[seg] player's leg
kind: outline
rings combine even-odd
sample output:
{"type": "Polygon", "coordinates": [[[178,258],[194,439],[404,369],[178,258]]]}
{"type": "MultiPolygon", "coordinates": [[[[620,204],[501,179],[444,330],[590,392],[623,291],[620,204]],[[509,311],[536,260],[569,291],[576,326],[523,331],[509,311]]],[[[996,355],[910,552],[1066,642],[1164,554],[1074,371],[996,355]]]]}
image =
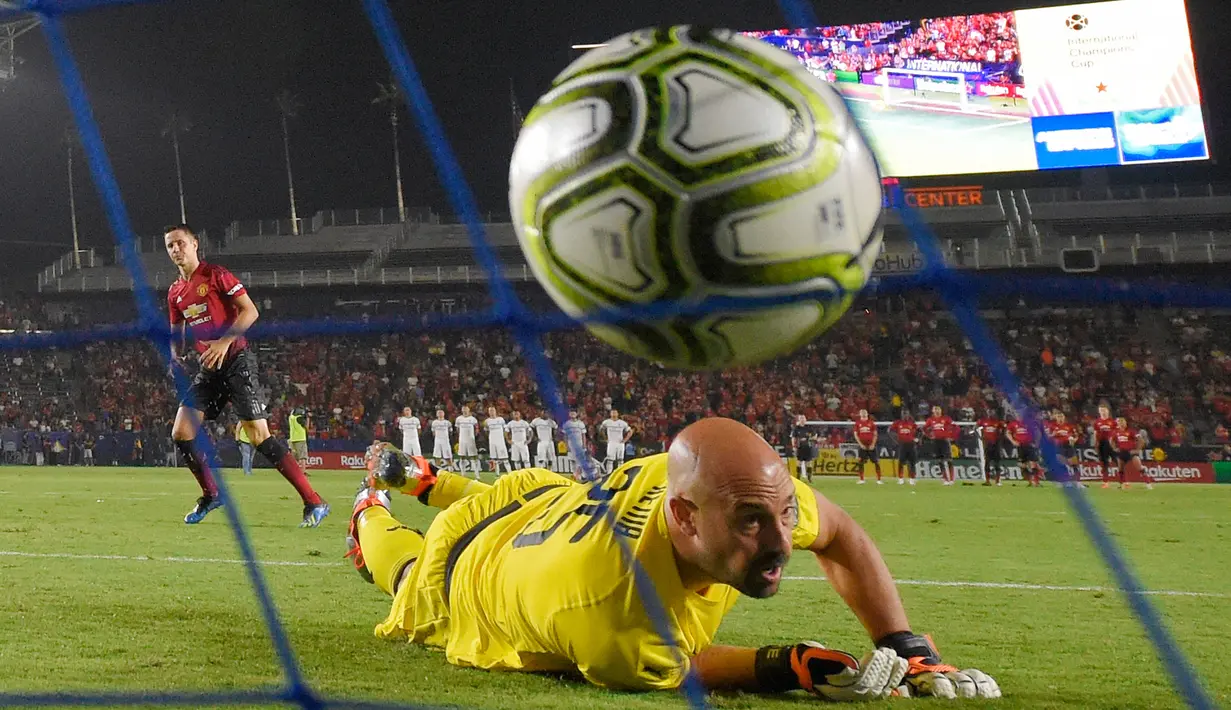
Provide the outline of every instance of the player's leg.
{"type": "Polygon", "coordinates": [[[1098,441],[1098,452],[1102,477],[1102,488],[1109,488],[1111,480],[1111,472],[1113,460],[1113,454],[1109,442],[1105,441],[1098,441]]]}
{"type": "Polygon", "coordinates": [[[882,474],[879,459],[879,453],[875,448],[869,450],[870,461],[875,471],[877,483],[879,485],[883,485],[882,474]]]}
{"type": "Polygon", "coordinates": [[[261,416],[256,419],[244,419],[241,423],[257,451],[274,466],[287,482],[291,484],[300,496],[303,504],[303,515],[300,527],[317,527],[330,510],[329,504],[315,491],[303,469],[295,459],[288,448],[278,439],[270,435],[267,422],[262,412],[246,411],[239,416],[261,416]]]}
{"type": "Polygon", "coordinates": [[[416,456],[422,456],[422,451],[420,439],[418,433],[412,433],[404,437],[404,444],[403,451],[409,455],[416,456]]]}
{"type": "MultiPolygon", "coordinates": [[[[184,518],[186,524],[198,524],[211,511],[223,505],[211,470],[204,456],[196,450],[194,439],[202,423],[206,419],[207,412],[181,404],[177,412],[172,429],[172,436],[175,447],[184,463],[193,475],[201,489],[201,495],[193,509],[184,518]]],[[[200,374],[194,380],[192,387],[192,401],[202,401],[202,397],[209,395],[208,384],[200,374]]]]}
{"type": "Polygon", "coordinates": [[[1145,488],[1148,490],[1152,490],[1155,481],[1145,464],[1141,456],[1134,456],[1135,469],[1145,483],[1145,488]]]}
{"type": "Polygon", "coordinates": [[[866,484],[865,476],[867,461],[864,451],[861,447],[859,450],[859,465],[857,485],[866,484]]]}

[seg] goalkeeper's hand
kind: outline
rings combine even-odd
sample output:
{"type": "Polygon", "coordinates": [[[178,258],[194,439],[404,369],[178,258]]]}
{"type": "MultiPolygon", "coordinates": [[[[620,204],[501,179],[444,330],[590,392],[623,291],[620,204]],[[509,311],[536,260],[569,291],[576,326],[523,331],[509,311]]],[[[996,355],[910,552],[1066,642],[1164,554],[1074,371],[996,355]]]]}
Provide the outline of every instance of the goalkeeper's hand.
{"type": "Polygon", "coordinates": [[[994,678],[976,669],[961,670],[954,666],[943,663],[937,651],[929,638],[908,632],[898,632],[880,640],[879,645],[887,646],[908,662],[909,666],[903,683],[894,695],[909,697],[914,696],[934,696],[948,699],[959,698],[1000,698],[1001,692],[994,678]]]}
{"type": "Polygon", "coordinates": [[[847,702],[888,698],[901,684],[908,670],[908,663],[889,648],[876,649],[859,660],[847,653],[826,648],[814,641],[795,645],[790,651],[790,662],[802,688],[813,694],[831,701],[847,702]]]}

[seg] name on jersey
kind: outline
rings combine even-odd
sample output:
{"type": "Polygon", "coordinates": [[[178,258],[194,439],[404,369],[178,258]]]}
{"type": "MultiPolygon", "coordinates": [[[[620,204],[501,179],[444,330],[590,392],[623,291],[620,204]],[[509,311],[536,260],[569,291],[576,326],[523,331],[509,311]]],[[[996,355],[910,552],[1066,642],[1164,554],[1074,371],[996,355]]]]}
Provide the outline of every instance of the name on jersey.
{"type": "Polygon", "coordinates": [[[666,490],[666,485],[657,485],[645,492],[633,507],[620,517],[614,526],[615,533],[634,540],[640,538],[649,519],[654,500],[661,496],[666,490]]]}

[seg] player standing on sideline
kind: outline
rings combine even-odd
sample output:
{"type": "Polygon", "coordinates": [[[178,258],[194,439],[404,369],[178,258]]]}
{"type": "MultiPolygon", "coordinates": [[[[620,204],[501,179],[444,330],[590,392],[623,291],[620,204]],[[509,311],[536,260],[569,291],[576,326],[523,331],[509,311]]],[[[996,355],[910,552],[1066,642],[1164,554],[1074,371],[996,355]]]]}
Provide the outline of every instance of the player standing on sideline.
{"type": "Polygon", "coordinates": [[[489,436],[488,451],[494,474],[499,477],[502,461],[506,471],[511,472],[508,462],[509,455],[506,437],[506,420],[499,416],[495,407],[488,407],[488,416],[484,421],[484,427],[487,431],[489,436]]]}
{"type": "Polygon", "coordinates": [[[470,406],[463,406],[461,415],[456,418],[454,423],[458,434],[458,457],[465,460],[463,469],[468,461],[473,469],[474,477],[477,481],[480,475],[476,434],[478,426],[478,421],[471,413],[470,406]]]}
{"type": "Polygon", "coordinates": [[[399,428],[402,432],[403,440],[402,450],[409,455],[418,456],[422,455],[420,440],[421,423],[418,417],[414,416],[410,407],[405,407],[397,421],[399,428]]]}
{"type": "Polygon", "coordinates": [[[512,414],[512,418],[506,425],[510,441],[510,458],[513,469],[530,466],[531,462],[528,445],[530,441],[533,431],[529,423],[521,418],[521,412],[515,409],[512,414]]]}
{"type": "Polygon", "coordinates": [[[1118,457],[1120,462],[1119,471],[1120,490],[1130,488],[1130,483],[1127,479],[1128,472],[1138,472],[1145,481],[1145,487],[1152,490],[1154,481],[1143,464],[1140,453],[1145,443],[1144,439],[1139,432],[1133,430],[1129,427],[1126,419],[1122,417],[1116,419],[1117,427],[1113,436],[1113,440],[1118,452],[1118,457]]]}
{"type": "Polygon", "coordinates": [[[860,468],[858,484],[865,484],[865,471],[867,463],[871,462],[874,468],[878,485],[883,485],[882,475],[879,465],[879,457],[877,449],[878,435],[875,421],[871,419],[866,409],[860,409],[853,426],[855,438],[859,447],[859,454],[860,468]]]}
{"type": "Polygon", "coordinates": [[[1066,486],[1085,486],[1081,482],[1080,470],[1078,466],[1077,455],[1075,444],[1078,438],[1078,430],[1073,424],[1066,421],[1066,416],[1061,410],[1056,410],[1053,414],[1050,437],[1058,448],[1061,457],[1065,462],[1068,472],[1068,477],[1065,483],[1066,486]]]}
{"type": "Polygon", "coordinates": [[[165,249],[181,275],[167,291],[171,330],[178,336],[171,340],[173,365],[182,358],[190,334],[201,366],[191,385],[190,398],[195,408],[181,401],[172,429],[173,443],[200,486],[203,494],[184,519],[187,524],[200,523],[209,512],[224,505],[205,457],[195,450],[194,439],[204,420],[214,421],[230,401],[252,444],[298,492],[304,505],[301,527],[317,527],[329,511],[329,505],[318,495],[288,449],[269,433],[265,405],[259,394],[255,356],[249,351],[244,334],[259,317],[259,312],[243,286],[228,270],[199,259],[199,240],[190,226],[181,223],[164,229],[165,249]]]}
{"type": "Polygon", "coordinates": [[[1117,460],[1117,454],[1112,440],[1117,429],[1117,420],[1111,417],[1111,410],[1106,402],[1101,402],[1098,408],[1098,417],[1092,424],[1102,475],[1102,488],[1108,488],[1111,480],[1111,468],[1117,460]]]}
{"type": "Polygon", "coordinates": [[[433,436],[433,449],[432,458],[438,461],[452,461],[452,449],[450,439],[450,433],[453,425],[447,420],[443,409],[437,409],[435,418],[430,425],[433,436]]]}
{"type": "Polygon", "coordinates": [[[302,408],[294,408],[288,418],[288,439],[291,451],[298,464],[304,469],[306,476],[309,462],[307,435],[307,420],[309,416],[302,408]]]}
{"type": "Polygon", "coordinates": [[[898,471],[898,484],[902,485],[908,476],[910,485],[915,486],[916,468],[918,461],[918,426],[908,409],[902,408],[900,418],[891,425],[891,429],[898,443],[897,467],[898,471]]]}
{"type": "Polygon", "coordinates": [[[692,673],[707,690],[783,693],[802,689],[824,699],[852,701],[898,696],[999,698],[997,682],[982,672],[944,665],[930,639],[913,633],[890,572],[871,538],[847,513],[788,472],[777,452],[752,430],[732,420],[712,418],[689,425],[673,440],[668,453],[632,460],[601,484],[579,484],[543,469],[520,470],[491,486],[448,473],[394,451],[384,451],[355,500],[347,544],[358,573],[393,598],[390,614],[376,629],[377,637],[443,648],[447,661],[455,665],[498,670],[579,674],[598,687],[641,691],[676,689],[692,673]],[[765,599],[777,593],[793,548],[814,553],[832,587],[848,604],[876,649],[861,658],[807,642],[756,648],[711,645],[723,618],[741,595],[765,599]],[[399,490],[441,510],[425,536],[400,524],[390,513],[387,490],[399,490]],[[648,580],[669,612],[663,636],[646,609],[640,584],[648,580]],[[635,579],[625,555],[613,553],[613,530],[602,523],[610,515],[645,574],[635,579]]]}
{"type": "Polygon", "coordinates": [[[567,445],[567,455],[572,467],[573,478],[577,481],[583,481],[586,475],[585,469],[582,462],[588,459],[587,427],[580,417],[578,411],[570,410],[568,419],[561,428],[567,445]]]}
{"type": "Polygon", "coordinates": [[[554,470],[555,466],[554,431],[559,427],[548,411],[544,410],[540,415],[535,417],[530,423],[534,430],[536,445],[535,465],[554,470]]]}
{"type": "Polygon", "coordinates": [[[796,417],[795,422],[790,432],[791,443],[794,450],[798,468],[798,478],[810,482],[812,481],[811,463],[816,457],[816,447],[813,437],[813,431],[808,427],[806,417],[801,414],[796,417]]]}
{"type": "Polygon", "coordinates": [[[984,451],[983,472],[985,478],[983,486],[993,486],[992,470],[995,469],[995,485],[1000,486],[1003,469],[1003,455],[1001,441],[1001,436],[1004,424],[996,415],[995,411],[989,409],[983,418],[979,419],[976,424],[976,429],[983,444],[984,451]]]}
{"type": "Polygon", "coordinates": [[[927,436],[931,443],[929,455],[941,463],[943,485],[947,486],[955,484],[950,461],[952,455],[951,448],[955,433],[955,428],[952,418],[944,414],[941,406],[932,406],[932,415],[925,422],[925,429],[927,436]]]}
{"type": "Polygon", "coordinates": [[[1016,447],[1022,476],[1028,487],[1032,485],[1037,487],[1041,486],[1040,476],[1041,472],[1038,459],[1038,451],[1034,444],[1034,436],[1027,424],[1019,418],[1015,418],[1006,424],[1005,432],[1010,442],[1016,447]]]}
{"type": "Polygon", "coordinates": [[[235,429],[234,434],[241,456],[241,464],[244,475],[249,476],[253,475],[253,458],[255,450],[242,424],[237,422],[235,429]]]}
{"type": "Polygon", "coordinates": [[[607,442],[606,458],[604,462],[605,471],[611,472],[623,464],[625,457],[625,444],[632,435],[633,429],[627,422],[621,419],[618,410],[611,409],[609,418],[603,421],[599,429],[604,432],[607,442]]]}

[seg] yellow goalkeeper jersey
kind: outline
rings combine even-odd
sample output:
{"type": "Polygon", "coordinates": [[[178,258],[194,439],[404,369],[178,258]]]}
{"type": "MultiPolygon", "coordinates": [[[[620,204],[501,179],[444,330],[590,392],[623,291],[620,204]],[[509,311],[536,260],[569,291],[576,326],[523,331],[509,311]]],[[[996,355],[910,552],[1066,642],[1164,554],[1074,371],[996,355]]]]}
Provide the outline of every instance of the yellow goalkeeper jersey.
{"type": "MultiPolygon", "coordinates": [[[[490,669],[541,671],[578,671],[589,681],[605,687],[643,690],[677,688],[688,671],[688,658],[710,646],[722,619],[739,597],[734,588],[716,583],[699,593],[683,587],[666,527],[665,506],[667,459],[666,454],[630,461],[600,483],[580,484],[543,469],[528,469],[501,478],[491,488],[453,503],[435,519],[424,540],[424,551],[396,595],[389,618],[377,627],[377,635],[443,647],[451,663],[490,669]],[[627,543],[655,587],[665,611],[667,624],[682,654],[664,643],[648,614],[617,536],[627,543]],[[603,519],[610,513],[614,528],[603,519]]],[[[792,537],[796,548],[810,547],[818,533],[817,507],[811,488],[796,479],[800,518],[792,537]]]]}

